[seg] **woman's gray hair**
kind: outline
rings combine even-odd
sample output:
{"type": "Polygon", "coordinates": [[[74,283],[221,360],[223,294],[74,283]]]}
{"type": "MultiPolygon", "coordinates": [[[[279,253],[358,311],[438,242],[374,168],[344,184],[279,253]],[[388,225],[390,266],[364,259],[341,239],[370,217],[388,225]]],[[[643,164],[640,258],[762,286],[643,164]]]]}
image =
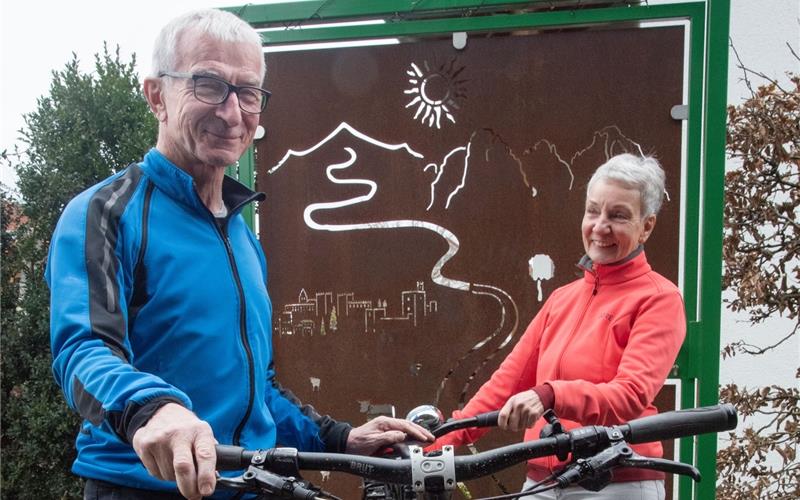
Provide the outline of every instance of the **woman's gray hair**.
{"type": "MultiPolygon", "coordinates": [[[[154,42],[151,75],[156,78],[161,72],[176,71],[180,56],[177,51],[181,36],[189,29],[210,35],[220,41],[252,44],[261,48],[261,37],[248,23],[231,13],[215,9],[202,9],[185,13],[175,18],[162,28],[154,42]]],[[[266,68],[262,56],[261,63],[261,80],[263,81],[266,68]]]]}
{"type": "Polygon", "coordinates": [[[643,157],[625,153],[613,157],[596,169],[587,186],[587,193],[597,181],[614,181],[630,189],[636,189],[640,193],[642,216],[656,215],[661,207],[665,190],[665,173],[656,159],[648,156],[643,157]]]}

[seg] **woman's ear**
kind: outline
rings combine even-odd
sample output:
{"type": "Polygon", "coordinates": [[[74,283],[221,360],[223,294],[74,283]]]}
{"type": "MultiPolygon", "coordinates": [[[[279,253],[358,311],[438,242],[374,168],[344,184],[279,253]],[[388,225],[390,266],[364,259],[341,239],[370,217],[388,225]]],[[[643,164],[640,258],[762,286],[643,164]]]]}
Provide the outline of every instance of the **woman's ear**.
{"type": "Polygon", "coordinates": [[[647,240],[652,232],[655,226],[656,222],[656,214],[652,214],[643,219],[643,228],[639,238],[639,243],[644,244],[647,240]]]}
{"type": "Polygon", "coordinates": [[[143,86],[143,92],[151,111],[160,123],[166,121],[167,113],[164,98],[164,90],[163,80],[159,78],[148,77],[144,79],[143,86]]]}

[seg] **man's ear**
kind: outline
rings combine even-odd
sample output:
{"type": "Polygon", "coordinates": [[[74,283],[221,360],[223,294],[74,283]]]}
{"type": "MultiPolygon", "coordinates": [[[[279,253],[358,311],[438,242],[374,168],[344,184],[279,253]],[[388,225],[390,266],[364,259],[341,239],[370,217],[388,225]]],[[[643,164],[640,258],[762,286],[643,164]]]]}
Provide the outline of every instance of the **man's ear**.
{"type": "Polygon", "coordinates": [[[159,78],[148,77],[144,79],[143,86],[143,92],[151,111],[155,116],[159,122],[164,122],[167,116],[166,105],[164,101],[164,90],[163,80],[159,78]]]}

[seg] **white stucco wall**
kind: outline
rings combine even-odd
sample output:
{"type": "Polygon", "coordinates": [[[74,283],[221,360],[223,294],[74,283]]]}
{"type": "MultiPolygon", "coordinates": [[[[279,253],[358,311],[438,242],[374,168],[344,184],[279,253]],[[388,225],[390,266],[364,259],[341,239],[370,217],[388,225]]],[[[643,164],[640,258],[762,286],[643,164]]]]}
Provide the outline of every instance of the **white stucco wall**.
{"type": "MultiPolygon", "coordinates": [[[[796,53],[800,53],[800,0],[732,0],[731,8],[730,38],[744,66],[782,82],[787,82],[786,72],[791,70],[800,75],[800,63],[791,53],[786,43],[790,43],[796,53]]],[[[774,384],[789,386],[797,383],[795,373],[800,362],[800,340],[796,336],[773,352],[757,357],[741,355],[721,361],[720,384],[733,383],[752,387],[774,384]]],[[[790,331],[793,323],[782,318],[776,318],[757,326],[752,326],[746,321],[747,315],[733,313],[722,307],[721,345],[742,339],[754,344],[766,346],[778,341],[790,331]]],[[[728,103],[734,105],[742,103],[749,95],[749,91],[743,79],[744,74],[734,53],[730,49],[728,91],[728,103]]],[[[750,82],[755,87],[764,81],[757,76],[749,75],[750,82]]]]}

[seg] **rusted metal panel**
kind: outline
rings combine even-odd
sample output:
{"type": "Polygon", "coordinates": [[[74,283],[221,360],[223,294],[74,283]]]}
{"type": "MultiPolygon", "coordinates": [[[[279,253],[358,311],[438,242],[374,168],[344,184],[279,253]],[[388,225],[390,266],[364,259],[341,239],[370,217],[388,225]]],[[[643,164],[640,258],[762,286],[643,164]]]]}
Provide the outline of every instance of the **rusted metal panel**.
{"type": "MultiPolygon", "coordinates": [[[[268,132],[258,146],[258,189],[268,194],[259,210],[261,239],[269,262],[269,291],[273,301],[276,362],[281,382],[320,410],[356,424],[394,404],[399,415],[420,403],[435,403],[447,413],[460,406],[495,369],[553,289],[578,277],[575,264],[583,253],[580,229],[586,183],[592,171],[611,155],[628,150],[656,155],[667,171],[668,198],[646,250],[654,268],[677,283],[678,273],[681,147],[681,123],[670,116],[672,107],[683,102],[683,27],[600,29],[469,36],[465,50],[456,50],[450,37],[382,46],[267,54],[268,86],[274,94],[261,122],[268,132]]],[[[503,481],[513,490],[522,483],[519,469],[503,481]]],[[[518,435],[488,439],[489,445],[521,439],[518,435]]]]}

